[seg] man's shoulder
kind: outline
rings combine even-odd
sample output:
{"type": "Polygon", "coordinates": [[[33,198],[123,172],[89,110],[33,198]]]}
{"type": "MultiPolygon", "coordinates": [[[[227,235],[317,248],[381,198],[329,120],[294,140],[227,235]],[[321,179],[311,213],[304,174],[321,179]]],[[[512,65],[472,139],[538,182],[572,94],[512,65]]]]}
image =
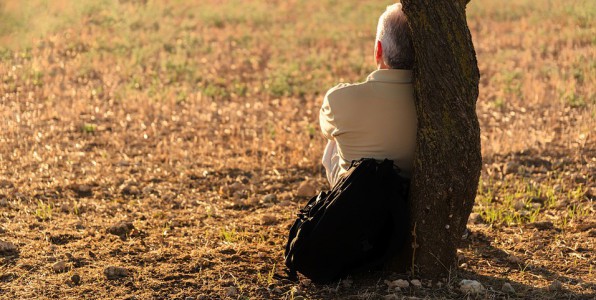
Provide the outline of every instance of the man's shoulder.
{"type": "Polygon", "coordinates": [[[364,83],[339,83],[339,84],[333,87],[327,91],[326,96],[327,98],[332,99],[339,97],[344,98],[347,96],[354,95],[357,91],[361,89],[364,83]]]}

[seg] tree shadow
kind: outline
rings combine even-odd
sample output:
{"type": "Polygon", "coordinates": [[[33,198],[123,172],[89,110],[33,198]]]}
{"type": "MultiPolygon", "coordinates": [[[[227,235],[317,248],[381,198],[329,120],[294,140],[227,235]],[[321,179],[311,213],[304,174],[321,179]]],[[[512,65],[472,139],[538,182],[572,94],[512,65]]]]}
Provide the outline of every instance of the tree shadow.
{"type": "Polygon", "coordinates": [[[556,266],[548,268],[530,263],[520,263],[509,260],[510,254],[503,250],[496,247],[490,243],[491,238],[479,232],[474,232],[475,237],[470,241],[465,242],[463,246],[470,246],[476,249],[478,255],[492,266],[508,268],[506,272],[501,276],[495,276],[480,274],[473,271],[458,269],[457,273],[457,277],[477,280],[490,287],[489,293],[492,293],[499,298],[508,299],[596,299],[596,284],[580,278],[574,278],[563,275],[553,270],[556,266]],[[572,291],[563,287],[555,288],[540,288],[511,280],[508,275],[516,271],[525,272],[536,278],[541,278],[551,283],[557,281],[563,284],[574,285],[581,284],[584,289],[591,291],[586,294],[572,291]],[[510,283],[517,292],[514,294],[507,294],[500,289],[506,283],[510,283]]]}
{"type": "MultiPolygon", "coordinates": [[[[557,273],[555,264],[551,268],[528,263],[520,264],[508,260],[509,253],[491,244],[491,238],[479,232],[475,232],[473,237],[463,242],[460,248],[469,246],[476,249],[475,257],[486,262],[494,268],[493,274],[459,268],[450,273],[449,284],[437,287],[436,282],[432,288],[427,286],[429,281],[422,279],[423,287],[408,287],[396,293],[396,298],[389,296],[392,292],[387,289],[386,280],[393,281],[399,279],[413,279],[409,274],[386,271],[376,271],[356,273],[343,278],[339,281],[327,284],[313,284],[305,287],[313,295],[327,299],[406,299],[410,297],[414,299],[550,299],[575,299],[579,300],[596,299],[596,284],[588,279],[574,278],[557,273]],[[563,284],[557,288],[539,287],[512,279],[509,274],[523,271],[533,277],[538,278],[550,283],[557,281],[563,284]],[[478,280],[486,289],[486,293],[476,295],[467,295],[459,291],[459,282],[463,279],[478,280]],[[579,292],[565,288],[564,285],[578,285],[581,284],[583,292],[579,292]],[[515,292],[506,292],[501,289],[506,282],[510,284],[515,292]],[[503,268],[508,271],[502,272],[503,268]]],[[[296,284],[297,282],[283,281],[279,282],[288,285],[296,284]]],[[[300,284],[304,284],[304,280],[300,280],[300,284]]]]}

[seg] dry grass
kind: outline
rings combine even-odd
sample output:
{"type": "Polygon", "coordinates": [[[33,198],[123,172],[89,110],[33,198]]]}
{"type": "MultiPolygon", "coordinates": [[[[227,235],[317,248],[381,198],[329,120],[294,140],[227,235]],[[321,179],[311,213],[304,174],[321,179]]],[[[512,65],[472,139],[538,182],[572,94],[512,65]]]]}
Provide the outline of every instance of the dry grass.
{"type": "MultiPolygon", "coordinates": [[[[400,277],[395,274],[379,274],[335,286],[296,285],[271,278],[282,269],[281,254],[287,227],[304,200],[294,197],[297,186],[305,180],[326,189],[319,162],[323,145],[317,119],[322,93],[338,82],[361,81],[372,69],[372,49],[377,16],[387,3],[380,1],[114,1],[31,1],[4,1],[0,7],[0,119],[0,241],[15,244],[19,250],[0,252],[0,298],[205,298],[224,298],[232,285],[238,290],[232,298],[292,298],[298,286],[309,299],[360,297],[364,299],[387,294],[381,279],[400,277]],[[128,267],[131,276],[116,280],[106,280],[102,270],[109,265],[128,267]],[[108,227],[121,221],[131,221],[135,229],[120,237],[108,233],[108,227]],[[52,264],[63,259],[69,268],[65,273],[55,273],[52,264]],[[70,279],[75,273],[82,279],[78,286],[70,279]]],[[[491,289],[486,298],[590,298],[596,293],[594,267],[596,171],[596,46],[595,4],[589,0],[564,3],[543,0],[508,3],[472,0],[468,12],[482,76],[477,110],[481,124],[485,165],[468,240],[461,250],[462,267],[454,277],[476,278],[491,289]],[[519,293],[510,296],[500,292],[501,284],[510,281],[519,293]],[[549,292],[547,288],[556,279],[564,288],[549,292]]],[[[463,298],[456,288],[410,289],[399,296],[463,298]]]]}

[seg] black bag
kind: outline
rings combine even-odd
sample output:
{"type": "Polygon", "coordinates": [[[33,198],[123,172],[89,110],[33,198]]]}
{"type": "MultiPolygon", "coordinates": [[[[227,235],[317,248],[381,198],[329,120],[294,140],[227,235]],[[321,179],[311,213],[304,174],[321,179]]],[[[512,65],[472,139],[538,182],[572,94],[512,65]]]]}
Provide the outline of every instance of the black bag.
{"type": "Polygon", "coordinates": [[[353,162],[346,175],[328,192],[322,192],[317,196],[312,198],[304,208],[298,213],[298,217],[291,228],[285,251],[285,262],[291,276],[296,277],[296,270],[315,282],[323,283],[335,280],[351,272],[366,270],[381,266],[386,260],[390,258],[403,246],[409,225],[406,202],[409,188],[409,180],[398,175],[391,160],[385,160],[380,163],[373,159],[363,159],[353,162]]]}

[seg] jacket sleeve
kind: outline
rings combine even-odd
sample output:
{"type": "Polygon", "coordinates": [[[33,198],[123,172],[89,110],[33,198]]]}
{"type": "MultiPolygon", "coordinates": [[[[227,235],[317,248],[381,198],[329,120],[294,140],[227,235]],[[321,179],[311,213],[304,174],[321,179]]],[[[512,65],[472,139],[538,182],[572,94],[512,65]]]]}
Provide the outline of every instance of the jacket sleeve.
{"type": "Polygon", "coordinates": [[[319,119],[320,125],[323,136],[329,140],[334,140],[333,133],[337,128],[334,118],[334,115],[329,102],[329,95],[333,88],[325,95],[321,109],[320,108],[319,119]]]}

